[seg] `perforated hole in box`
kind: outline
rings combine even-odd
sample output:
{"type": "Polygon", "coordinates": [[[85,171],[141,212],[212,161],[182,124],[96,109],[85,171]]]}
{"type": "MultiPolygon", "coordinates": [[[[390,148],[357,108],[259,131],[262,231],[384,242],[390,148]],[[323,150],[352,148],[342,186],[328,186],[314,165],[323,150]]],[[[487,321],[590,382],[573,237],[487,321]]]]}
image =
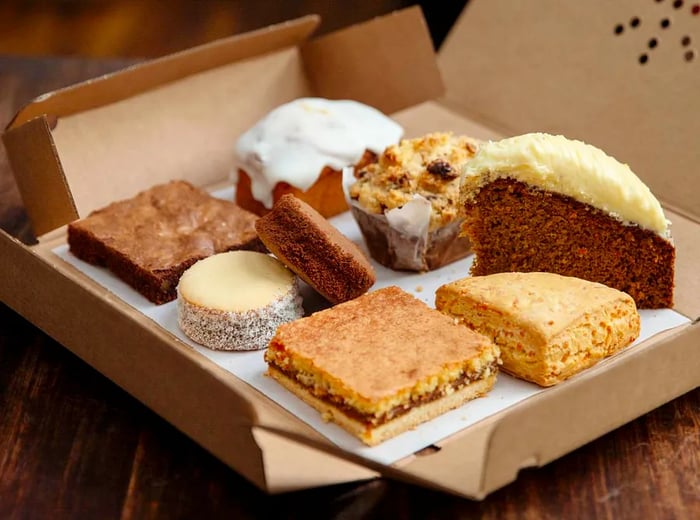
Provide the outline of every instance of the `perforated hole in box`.
{"type": "MultiPolygon", "coordinates": [[[[687,2],[683,0],[654,0],[654,3],[661,4],[665,3],[672,11],[677,11],[679,16],[687,15],[700,18],[700,2],[687,2]]],[[[697,49],[691,47],[693,40],[691,36],[686,34],[679,37],[680,45],[683,60],[687,63],[694,61],[697,54],[697,49]]],[[[661,43],[661,38],[657,35],[653,35],[646,42],[647,51],[641,53],[638,57],[638,64],[645,65],[650,62],[653,50],[658,48],[661,43]]],[[[619,36],[625,34],[626,30],[634,31],[642,26],[642,19],[638,16],[632,16],[627,23],[618,23],[614,25],[613,31],[614,35],[619,36]]],[[[673,24],[673,18],[668,12],[661,14],[657,27],[663,32],[668,34],[666,40],[671,41],[672,32],[669,31],[673,24]]],[[[655,26],[652,21],[651,26],[655,26]]]]}

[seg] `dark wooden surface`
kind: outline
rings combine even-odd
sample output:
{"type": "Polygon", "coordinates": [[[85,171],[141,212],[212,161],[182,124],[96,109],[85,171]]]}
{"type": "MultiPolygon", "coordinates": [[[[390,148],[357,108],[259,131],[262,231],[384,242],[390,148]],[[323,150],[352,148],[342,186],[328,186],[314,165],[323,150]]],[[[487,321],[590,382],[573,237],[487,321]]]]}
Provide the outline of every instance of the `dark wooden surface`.
{"type": "MultiPolygon", "coordinates": [[[[0,303],[0,518],[384,518],[541,518],[687,519],[700,518],[700,390],[695,390],[542,468],[523,471],[517,481],[479,503],[398,482],[382,480],[302,491],[274,497],[267,496],[10,309],[0,303]]],[[[128,61],[0,57],[0,123],[3,127],[17,108],[36,94],[123,66],[128,61]]],[[[0,144],[0,222],[3,228],[26,239],[31,236],[3,150],[0,144]]]]}

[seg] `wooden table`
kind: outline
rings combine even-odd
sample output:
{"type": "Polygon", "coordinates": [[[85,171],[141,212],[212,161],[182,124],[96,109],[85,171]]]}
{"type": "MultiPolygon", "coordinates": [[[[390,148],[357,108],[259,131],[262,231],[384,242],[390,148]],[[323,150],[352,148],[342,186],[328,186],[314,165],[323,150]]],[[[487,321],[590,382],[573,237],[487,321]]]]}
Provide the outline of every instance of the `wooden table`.
{"type": "MultiPolygon", "coordinates": [[[[517,481],[478,503],[397,482],[383,480],[335,486],[269,497],[234,472],[10,309],[0,303],[0,518],[256,518],[260,517],[307,518],[310,511],[322,518],[550,518],[681,519],[700,518],[700,388],[540,469],[522,471],[517,481]]],[[[128,61],[94,61],[82,59],[35,59],[0,56],[0,123],[4,126],[23,103],[43,92],[125,66],[128,61]]],[[[3,149],[0,144],[0,226],[24,240],[32,237],[3,149]]]]}

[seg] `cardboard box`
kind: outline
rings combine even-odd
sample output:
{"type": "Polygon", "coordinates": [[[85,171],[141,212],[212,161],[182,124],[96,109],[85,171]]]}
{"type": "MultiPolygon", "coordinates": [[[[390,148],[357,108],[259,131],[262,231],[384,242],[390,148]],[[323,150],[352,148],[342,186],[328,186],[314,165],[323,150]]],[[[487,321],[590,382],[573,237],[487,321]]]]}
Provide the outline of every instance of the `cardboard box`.
{"type": "MultiPolygon", "coordinates": [[[[205,45],[39,97],[18,113],[2,137],[39,242],[31,247],[0,234],[0,299],[264,490],[274,493],[382,475],[478,499],[514,480],[520,468],[542,465],[699,385],[700,285],[696,264],[700,256],[700,196],[692,165],[700,163],[693,137],[700,133],[697,107],[698,62],[685,62],[679,49],[645,47],[662,10],[660,4],[540,1],[535,9],[503,0],[472,0],[448,37],[436,62],[425,22],[416,7],[315,39],[308,39],[320,21],[315,15],[205,45]],[[601,370],[590,371],[488,418],[416,454],[387,467],[339,449],[294,416],[192,349],[52,253],[53,248],[65,243],[65,224],[97,208],[169,179],[184,178],[207,188],[227,181],[237,135],[272,108],[291,99],[312,94],[332,98],[352,98],[380,108],[403,124],[409,136],[435,130],[451,130],[486,139],[536,130],[562,134],[590,142],[629,164],[661,199],[670,220],[677,249],[676,310],[692,320],[616,356],[601,370]],[[636,31],[627,22],[633,15],[644,21],[636,31]],[[648,63],[640,65],[638,55],[647,51],[648,63]],[[613,33],[618,22],[626,27],[622,35],[613,33]]],[[[674,35],[690,28],[690,21],[676,15],[674,35]]]]}

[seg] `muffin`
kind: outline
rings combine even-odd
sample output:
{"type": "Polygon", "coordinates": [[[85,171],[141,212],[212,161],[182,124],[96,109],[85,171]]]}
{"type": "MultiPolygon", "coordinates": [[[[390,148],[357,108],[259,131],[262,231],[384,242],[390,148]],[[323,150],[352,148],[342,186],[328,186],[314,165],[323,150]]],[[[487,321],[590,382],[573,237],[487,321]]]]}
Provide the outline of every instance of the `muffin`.
{"type": "Polygon", "coordinates": [[[352,100],[329,100],[321,98],[301,98],[280,106],[269,113],[241,136],[236,143],[237,169],[236,201],[240,206],[261,216],[267,213],[283,195],[291,193],[308,204],[327,218],[348,210],[342,188],[342,169],[350,165],[361,168],[374,161],[387,146],[397,143],[403,132],[401,126],[374,108],[352,100]]]}
{"type": "Polygon", "coordinates": [[[387,148],[377,162],[354,170],[354,180],[347,174],[348,190],[352,213],[361,230],[371,256],[381,264],[394,270],[430,271],[467,256],[470,252],[469,240],[459,236],[462,219],[458,206],[461,172],[478,150],[478,141],[465,136],[457,136],[447,132],[438,132],[411,139],[405,139],[387,148]]]}

